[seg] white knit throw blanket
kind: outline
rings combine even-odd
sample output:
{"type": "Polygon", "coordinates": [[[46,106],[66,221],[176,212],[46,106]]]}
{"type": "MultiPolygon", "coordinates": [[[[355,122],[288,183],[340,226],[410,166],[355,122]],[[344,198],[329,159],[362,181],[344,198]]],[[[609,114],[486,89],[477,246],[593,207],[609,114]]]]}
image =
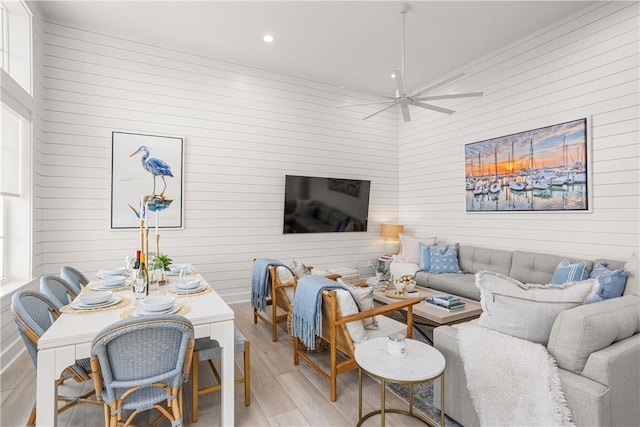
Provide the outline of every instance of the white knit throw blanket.
{"type": "Polygon", "coordinates": [[[481,426],[574,426],[570,409],[566,404],[555,360],[542,345],[504,334],[479,326],[474,323],[467,323],[458,326],[458,345],[463,362],[468,389],[480,421],[481,426]]]}

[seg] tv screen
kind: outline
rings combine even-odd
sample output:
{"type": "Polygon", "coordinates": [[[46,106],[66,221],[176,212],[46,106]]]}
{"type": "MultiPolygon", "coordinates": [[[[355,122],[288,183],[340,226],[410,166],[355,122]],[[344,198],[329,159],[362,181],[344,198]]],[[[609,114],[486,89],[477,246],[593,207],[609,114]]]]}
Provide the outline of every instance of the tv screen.
{"type": "Polygon", "coordinates": [[[369,204],[370,181],[362,180],[286,175],[285,180],[284,219],[283,233],[361,232],[367,230],[367,223],[369,204]]]}

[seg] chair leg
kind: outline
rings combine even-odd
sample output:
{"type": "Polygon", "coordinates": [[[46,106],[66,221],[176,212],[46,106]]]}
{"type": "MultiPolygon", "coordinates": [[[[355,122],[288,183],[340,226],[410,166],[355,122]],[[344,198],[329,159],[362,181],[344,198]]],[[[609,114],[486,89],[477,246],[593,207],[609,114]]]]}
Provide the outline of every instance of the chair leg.
{"type": "Polygon", "coordinates": [[[198,402],[199,396],[198,392],[199,384],[199,352],[194,350],[192,358],[192,372],[191,376],[192,384],[192,422],[197,422],[198,418],[198,402]]]}
{"type": "Polygon", "coordinates": [[[26,424],[28,426],[35,426],[36,418],[36,407],[34,402],[34,405],[30,413],[28,420],[26,424]]]}
{"type": "Polygon", "coordinates": [[[276,303],[272,299],[272,325],[271,323],[272,331],[272,342],[277,342],[277,337],[278,339],[277,332],[278,334],[277,327],[278,326],[277,319],[277,307],[276,303]]]}
{"type": "Polygon", "coordinates": [[[248,406],[250,405],[250,362],[250,344],[249,340],[244,340],[244,381],[245,401],[245,405],[248,406]]]}
{"type": "Polygon", "coordinates": [[[257,324],[257,310],[255,307],[253,310],[253,323],[256,324],[257,324]]]}

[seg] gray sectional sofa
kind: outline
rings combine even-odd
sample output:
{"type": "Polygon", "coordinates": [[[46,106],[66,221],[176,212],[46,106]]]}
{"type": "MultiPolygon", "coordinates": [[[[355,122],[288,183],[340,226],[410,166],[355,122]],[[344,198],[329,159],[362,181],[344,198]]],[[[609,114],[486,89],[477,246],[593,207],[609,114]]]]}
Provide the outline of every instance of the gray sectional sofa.
{"type": "MultiPolygon", "coordinates": [[[[637,257],[627,262],[601,259],[588,262],[589,271],[596,262],[607,262],[610,269],[625,268],[630,272],[623,296],[562,311],[554,322],[547,349],[556,360],[566,399],[578,426],[640,426],[640,291],[637,257]]],[[[561,260],[578,261],[568,257],[522,251],[507,251],[460,245],[458,259],[462,273],[435,274],[421,271],[416,274],[416,284],[476,300],[480,300],[480,291],[475,285],[475,273],[484,270],[497,272],[514,278],[524,283],[550,283],[556,267],[561,260]]],[[[457,327],[443,326],[434,329],[434,345],[446,358],[445,382],[445,413],[466,427],[480,424],[467,389],[463,363],[457,344],[457,327]]],[[[393,274],[407,273],[408,265],[394,262],[390,265],[393,274]]]]}

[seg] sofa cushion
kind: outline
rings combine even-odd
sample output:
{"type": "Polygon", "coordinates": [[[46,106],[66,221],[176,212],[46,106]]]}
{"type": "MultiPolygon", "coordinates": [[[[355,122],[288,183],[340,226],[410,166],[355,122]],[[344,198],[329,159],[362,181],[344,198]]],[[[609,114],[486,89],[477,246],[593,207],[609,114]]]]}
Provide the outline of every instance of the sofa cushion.
{"type": "Polygon", "coordinates": [[[624,295],[633,295],[640,296],[640,257],[638,254],[634,254],[624,265],[624,269],[629,272],[629,276],[627,282],[623,296],[624,295]]]}
{"type": "Polygon", "coordinates": [[[480,301],[480,291],[475,285],[475,275],[470,274],[452,273],[447,273],[437,274],[425,272],[417,272],[415,280],[418,285],[431,288],[445,293],[452,294],[477,301],[480,301]]]}
{"type": "Polygon", "coordinates": [[[431,246],[435,244],[437,239],[436,237],[424,238],[418,238],[412,237],[400,232],[399,237],[401,244],[401,256],[406,263],[419,264],[419,243],[423,243],[427,246],[431,246]]]}
{"type": "MultiPolygon", "coordinates": [[[[524,283],[531,283],[546,284],[550,283],[557,266],[563,259],[567,259],[571,262],[577,262],[569,258],[554,255],[531,252],[523,251],[514,251],[512,255],[512,262],[510,271],[508,276],[524,283]]],[[[588,271],[591,270],[592,262],[586,262],[588,271]]]]}
{"type": "Polygon", "coordinates": [[[458,243],[449,245],[445,244],[436,246],[429,247],[430,261],[430,266],[428,271],[432,273],[455,273],[460,271],[458,261],[458,243]]]}
{"type": "Polygon", "coordinates": [[[458,251],[459,266],[464,272],[473,274],[483,270],[492,271],[509,276],[511,266],[512,252],[503,250],[492,249],[461,245],[458,251]]]}
{"type": "Polygon", "coordinates": [[[623,269],[610,270],[605,263],[597,263],[594,267],[589,277],[591,278],[598,279],[599,283],[598,289],[595,295],[586,300],[585,304],[603,301],[604,300],[619,297],[623,294],[629,273],[623,269]]]}
{"type": "Polygon", "coordinates": [[[567,283],[560,285],[525,284],[514,279],[497,273],[483,271],[476,273],[476,286],[480,289],[482,313],[479,319],[479,325],[504,333],[545,345],[547,344],[553,323],[561,311],[581,305],[585,299],[593,294],[597,288],[599,282],[595,279],[589,279],[585,281],[567,283]]]}
{"type": "Polygon", "coordinates": [[[580,375],[591,353],[598,351],[616,342],[632,336],[640,331],[640,298],[630,295],[601,302],[597,304],[584,305],[563,311],[558,315],[551,330],[547,349],[556,360],[559,367],[580,375]]]}
{"type": "Polygon", "coordinates": [[[419,245],[419,266],[421,270],[425,271],[429,270],[431,265],[430,246],[425,245],[424,243],[420,242],[419,245]]]}

